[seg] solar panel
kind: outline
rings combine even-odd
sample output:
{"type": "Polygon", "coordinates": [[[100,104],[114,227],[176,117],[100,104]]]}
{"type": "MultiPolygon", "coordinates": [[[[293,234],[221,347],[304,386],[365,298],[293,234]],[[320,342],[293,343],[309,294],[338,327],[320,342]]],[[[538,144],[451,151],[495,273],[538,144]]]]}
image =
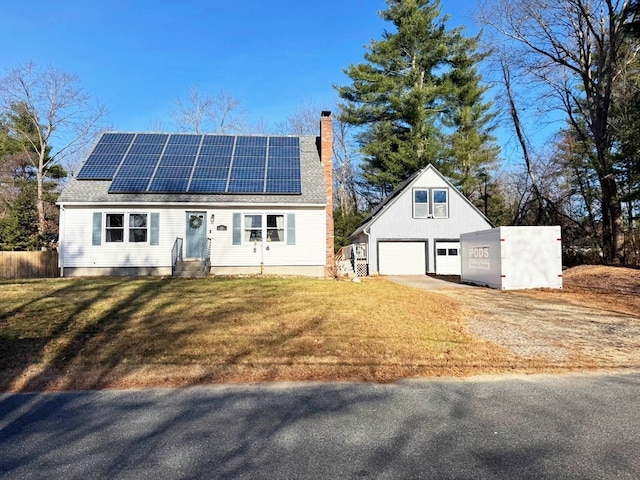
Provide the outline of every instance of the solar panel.
{"type": "Polygon", "coordinates": [[[228,186],[227,191],[229,193],[264,193],[264,180],[237,179],[231,179],[228,186]]]}
{"type": "Polygon", "coordinates": [[[133,144],[160,144],[164,145],[167,141],[170,135],[167,134],[158,134],[140,133],[136,134],[133,144]]]}
{"type": "Polygon", "coordinates": [[[223,156],[203,155],[199,155],[197,161],[197,167],[223,167],[221,166],[229,167],[231,160],[231,156],[223,156]]]}
{"type": "Polygon", "coordinates": [[[129,143],[99,143],[92,152],[94,154],[117,154],[124,155],[127,151],[130,145],[129,143]]]}
{"type": "Polygon", "coordinates": [[[225,193],[226,191],[227,179],[199,179],[193,178],[189,187],[189,192],[200,193],[225,193]]]}
{"type": "Polygon", "coordinates": [[[205,135],[202,144],[203,146],[207,145],[212,146],[210,145],[223,146],[233,146],[235,142],[235,136],[227,135],[205,135]]]}
{"type": "Polygon", "coordinates": [[[111,180],[123,157],[122,155],[98,155],[92,154],[87,160],[78,174],[76,178],[88,180],[90,179],[97,180],[111,180]]]}
{"type": "Polygon", "coordinates": [[[193,178],[199,178],[222,179],[227,179],[229,174],[229,167],[196,167],[193,172],[193,178]]]}
{"type": "Polygon", "coordinates": [[[158,167],[154,176],[154,178],[184,178],[189,179],[192,171],[192,167],[186,166],[172,166],[170,167],[158,167]]]}
{"type": "Polygon", "coordinates": [[[228,156],[231,156],[233,152],[233,145],[205,145],[203,144],[200,150],[200,154],[203,155],[228,156]]]}
{"type": "Polygon", "coordinates": [[[127,177],[143,178],[146,177],[150,179],[154,171],[155,166],[151,165],[122,165],[118,172],[118,177],[122,176],[127,177]]]}
{"type": "Polygon", "coordinates": [[[104,133],[76,177],[80,180],[112,180],[109,193],[136,193],[155,192],[176,193],[185,192],[208,193],[274,193],[297,194],[301,193],[300,146],[298,137],[271,136],[132,133],[104,133]]]}
{"type": "Polygon", "coordinates": [[[162,167],[163,166],[193,166],[196,159],[195,155],[187,156],[189,155],[166,155],[166,154],[162,156],[158,165],[162,167]]]}
{"type": "Polygon", "coordinates": [[[267,180],[266,185],[266,193],[278,193],[297,194],[301,193],[300,182],[298,181],[274,180],[267,180]]]}
{"type": "Polygon", "coordinates": [[[132,133],[106,133],[102,135],[102,136],[99,142],[102,143],[123,143],[130,144],[136,135],[132,133]]]}
{"type": "Polygon", "coordinates": [[[199,145],[201,142],[203,136],[198,134],[172,134],[169,139],[168,145],[180,144],[185,145],[199,145]]]}
{"type": "Polygon", "coordinates": [[[149,187],[149,192],[177,193],[181,192],[185,192],[187,187],[188,182],[188,178],[161,178],[155,177],[150,186],[149,187]]]}
{"type": "Polygon", "coordinates": [[[244,180],[248,179],[255,180],[263,180],[265,176],[265,168],[235,168],[235,167],[231,169],[230,178],[231,181],[238,180],[244,180]]]}
{"type": "Polygon", "coordinates": [[[138,144],[134,143],[129,150],[129,154],[161,154],[164,149],[164,144],[138,144]]]}
{"type": "Polygon", "coordinates": [[[170,144],[165,147],[164,153],[168,155],[174,154],[181,155],[194,155],[194,156],[198,153],[199,145],[197,144],[170,144]]]}
{"type": "Polygon", "coordinates": [[[129,193],[137,193],[146,191],[149,182],[149,178],[134,178],[121,176],[117,176],[112,182],[108,192],[129,193]]]}

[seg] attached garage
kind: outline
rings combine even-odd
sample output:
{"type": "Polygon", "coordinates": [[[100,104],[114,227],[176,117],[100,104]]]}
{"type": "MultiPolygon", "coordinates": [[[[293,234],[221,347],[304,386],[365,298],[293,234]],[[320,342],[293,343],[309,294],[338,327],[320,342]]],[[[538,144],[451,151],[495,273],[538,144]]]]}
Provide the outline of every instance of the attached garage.
{"type": "Polygon", "coordinates": [[[427,271],[427,250],[425,241],[380,241],[378,244],[378,257],[379,273],[385,275],[425,275],[427,271]]]}
{"type": "Polygon", "coordinates": [[[460,275],[461,271],[460,248],[460,241],[435,241],[435,246],[436,252],[435,261],[436,275],[460,275]]]}

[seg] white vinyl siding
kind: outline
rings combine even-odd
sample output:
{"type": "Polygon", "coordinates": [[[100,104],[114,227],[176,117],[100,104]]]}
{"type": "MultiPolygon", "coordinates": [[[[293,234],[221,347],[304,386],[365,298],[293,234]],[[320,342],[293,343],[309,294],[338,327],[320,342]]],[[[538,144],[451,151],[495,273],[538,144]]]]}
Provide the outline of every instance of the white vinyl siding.
{"type": "MultiPolygon", "coordinates": [[[[129,267],[168,267],[171,263],[171,249],[177,237],[186,238],[185,211],[189,210],[190,206],[161,208],[155,205],[150,208],[93,208],[69,206],[64,206],[64,235],[61,239],[60,247],[63,252],[64,267],[97,267],[106,268],[129,267]],[[104,241],[105,214],[149,212],[147,242],[128,242],[128,231],[124,242],[110,243],[104,241]],[[98,223],[99,235],[94,235],[94,217],[98,223]]],[[[326,259],[326,232],[324,207],[260,209],[242,208],[210,208],[202,208],[208,219],[214,214],[214,222],[207,222],[207,237],[212,239],[211,258],[212,266],[229,267],[256,267],[262,262],[266,265],[301,266],[324,266],[326,259]],[[233,244],[233,229],[234,214],[276,215],[273,230],[286,237],[283,241],[233,244]],[[279,228],[277,218],[285,219],[283,227],[279,228]]],[[[125,215],[125,220],[128,229],[128,220],[125,215]]]]}
{"type": "Polygon", "coordinates": [[[282,265],[286,266],[309,265],[324,265],[326,260],[326,239],[325,210],[318,208],[308,208],[306,209],[297,209],[293,212],[289,209],[251,210],[247,209],[216,213],[216,224],[222,218],[230,228],[224,232],[214,232],[212,264],[218,266],[257,266],[262,262],[267,266],[282,265]],[[241,242],[234,242],[233,223],[235,218],[241,225],[241,242]],[[260,227],[255,219],[255,227],[248,228],[247,216],[261,216],[260,227]],[[248,231],[259,228],[263,231],[259,239],[256,233],[247,240],[248,231]],[[281,240],[275,241],[266,241],[271,231],[272,236],[277,234],[281,240]]]}
{"type": "MultiPolygon", "coordinates": [[[[473,207],[461,194],[441,177],[435,169],[428,168],[380,212],[376,216],[372,223],[365,230],[367,235],[363,235],[362,240],[368,242],[370,252],[376,252],[378,243],[389,241],[410,239],[414,241],[421,240],[427,243],[427,263],[429,273],[435,273],[435,253],[434,243],[436,239],[458,239],[462,233],[484,230],[492,227],[478,210],[473,207]],[[429,202],[433,202],[434,192],[446,191],[446,212],[437,211],[437,215],[445,215],[445,218],[416,218],[415,211],[415,190],[430,191],[429,202]]],[[[374,273],[379,272],[378,255],[369,255],[369,272],[374,273]]],[[[443,200],[440,195],[436,193],[436,200],[443,200]]]]}

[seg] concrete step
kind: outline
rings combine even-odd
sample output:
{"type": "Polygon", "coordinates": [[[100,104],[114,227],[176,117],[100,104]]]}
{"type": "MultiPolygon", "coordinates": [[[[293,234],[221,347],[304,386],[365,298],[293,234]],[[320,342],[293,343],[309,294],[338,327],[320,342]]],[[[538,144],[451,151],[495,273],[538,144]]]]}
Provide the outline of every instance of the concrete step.
{"type": "Polygon", "coordinates": [[[178,262],[175,267],[173,273],[173,277],[190,278],[203,278],[209,276],[211,266],[210,262],[206,262],[203,270],[201,261],[195,260],[197,261],[186,261],[178,262]]]}

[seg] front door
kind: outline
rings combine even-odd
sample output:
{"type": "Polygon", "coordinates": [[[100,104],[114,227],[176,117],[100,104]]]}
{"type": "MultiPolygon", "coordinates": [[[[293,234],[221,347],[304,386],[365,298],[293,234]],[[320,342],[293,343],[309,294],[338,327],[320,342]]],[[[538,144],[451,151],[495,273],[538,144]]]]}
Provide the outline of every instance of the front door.
{"type": "Polygon", "coordinates": [[[192,212],[186,212],[186,249],[185,256],[188,258],[202,258],[206,244],[206,212],[192,212]]]}

